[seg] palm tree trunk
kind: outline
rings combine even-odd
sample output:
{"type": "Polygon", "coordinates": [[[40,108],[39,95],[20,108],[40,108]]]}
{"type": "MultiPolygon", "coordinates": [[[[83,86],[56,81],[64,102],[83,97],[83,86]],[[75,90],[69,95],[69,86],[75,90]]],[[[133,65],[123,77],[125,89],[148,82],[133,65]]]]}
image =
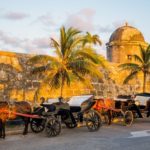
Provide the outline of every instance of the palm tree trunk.
{"type": "Polygon", "coordinates": [[[146,89],[146,73],[144,71],[143,76],[143,93],[145,93],[146,89]]]}
{"type": "Polygon", "coordinates": [[[36,89],[34,96],[34,103],[33,105],[35,108],[38,100],[39,89],[40,88],[36,89]]]}
{"type": "Polygon", "coordinates": [[[26,91],[24,87],[23,90],[23,100],[26,101],[26,91]]]}
{"type": "Polygon", "coordinates": [[[61,89],[60,93],[60,97],[63,97],[63,93],[64,83],[64,76],[62,74],[62,80],[61,87],[60,91],[61,89]]]}

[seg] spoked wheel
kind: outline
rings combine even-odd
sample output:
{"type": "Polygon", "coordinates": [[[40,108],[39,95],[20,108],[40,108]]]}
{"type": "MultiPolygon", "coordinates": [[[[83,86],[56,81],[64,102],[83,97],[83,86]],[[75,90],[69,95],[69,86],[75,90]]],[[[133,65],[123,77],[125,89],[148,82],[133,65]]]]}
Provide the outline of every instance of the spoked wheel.
{"type": "Polygon", "coordinates": [[[124,117],[124,121],[126,126],[128,126],[132,125],[133,121],[133,115],[132,111],[126,111],[124,117]]]}
{"type": "Polygon", "coordinates": [[[109,120],[108,115],[104,112],[98,111],[99,114],[102,122],[102,124],[107,124],[108,125],[109,124],[109,120]]]}
{"type": "Polygon", "coordinates": [[[30,125],[31,129],[34,133],[38,133],[43,131],[45,127],[45,120],[43,119],[32,119],[30,125]]]}
{"type": "Polygon", "coordinates": [[[97,114],[99,113],[93,110],[90,110],[90,111],[86,113],[86,119],[85,117],[86,121],[86,125],[89,131],[92,132],[99,130],[99,129],[101,126],[102,122],[99,114],[97,114]]]}
{"type": "Polygon", "coordinates": [[[109,118],[107,114],[106,113],[103,117],[103,121],[106,125],[110,125],[109,120],[109,118]]]}
{"type": "Polygon", "coordinates": [[[60,134],[61,130],[61,123],[55,118],[49,118],[46,125],[45,132],[46,130],[46,135],[49,137],[54,137],[60,134]]]}
{"type": "Polygon", "coordinates": [[[77,127],[77,124],[71,123],[65,123],[66,127],[70,129],[77,127]]]}

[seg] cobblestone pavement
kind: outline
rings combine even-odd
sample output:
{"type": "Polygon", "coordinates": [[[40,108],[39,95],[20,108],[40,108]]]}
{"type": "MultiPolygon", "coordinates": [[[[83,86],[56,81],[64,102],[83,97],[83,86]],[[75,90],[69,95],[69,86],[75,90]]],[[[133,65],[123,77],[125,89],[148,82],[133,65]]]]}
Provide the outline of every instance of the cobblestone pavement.
{"type": "Polygon", "coordinates": [[[87,128],[85,127],[78,128],[72,129],[62,129],[62,130],[61,134],[57,137],[53,138],[47,138],[44,133],[45,132],[38,134],[29,133],[28,135],[24,136],[20,134],[18,135],[8,135],[5,140],[0,139],[0,150],[149,150],[150,146],[150,118],[149,120],[145,119],[140,119],[135,121],[133,125],[130,127],[126,127],[120,124],[114,124],[110,126],[104,126],[97,132],[88,132],[87,128]]]}

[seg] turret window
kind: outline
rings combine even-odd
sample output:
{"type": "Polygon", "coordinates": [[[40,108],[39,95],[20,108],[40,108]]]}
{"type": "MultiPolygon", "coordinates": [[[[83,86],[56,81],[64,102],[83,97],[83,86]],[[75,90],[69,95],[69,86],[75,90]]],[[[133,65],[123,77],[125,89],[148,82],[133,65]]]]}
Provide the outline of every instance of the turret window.
{"type": "Polygon", "coordinates": [[[131,61],[132,59],[132,55],[127,55],[127,59],[131,61]]]}

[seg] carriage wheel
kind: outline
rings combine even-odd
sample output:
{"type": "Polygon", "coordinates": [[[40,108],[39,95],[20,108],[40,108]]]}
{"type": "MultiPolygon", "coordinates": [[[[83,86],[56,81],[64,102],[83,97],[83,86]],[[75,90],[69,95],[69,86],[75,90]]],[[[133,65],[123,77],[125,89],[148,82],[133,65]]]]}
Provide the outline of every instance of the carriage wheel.
{"type": "Polygon", "coordinates": [[[102,122],[102,124],[107,124],[108,126],[109,122],[109,119],[107,114],[103,112],[98,111],[99,114],[102,122]]]}
{"type": "Polygon", "coordinates": [[[77,127],[77,124],[69,123],[65,123],[66,127],[70,129],[77,127]]]}
{"type": "Polygon", "coordinates": [[[88,112],[87,112],[86,116],[85,120],[86,118],[86,125],[89,131],[92,132],[99,130],[100,126],[101,128],[102,122],[100,116],[101,115],[97,114],[99,113],[93,110],[92,110],[88,112]]]}
{"type": "Polygon", "coordinates": [[[32,119],[30,125],[31,129],[34,133],[38,133],[43,131],[45,127],[45,120],[43,119],[32,119]]]}
{"type": "Polygon", "coordinates": [[[102,117],[104,118],[103,121],[104,119],[104,124],[109,125],[110,125],[109,120],[109,118],[107,114],[106,114],[102,117]]]}
{"type": "Polygon", "coordinates": [[[132,125],[133,121],[133,115],[132,111],[126,111],[124,115],[124,121],[126,126],[128,126],[132,125]]]}
{"type": "Polygon", "coordinates": [[[49,118],[46,125],[45,132],[46,130],[46,135],[49,137],[54,137],[60,134],[61,130],[61,123],[55,118],[49,118]]]}

